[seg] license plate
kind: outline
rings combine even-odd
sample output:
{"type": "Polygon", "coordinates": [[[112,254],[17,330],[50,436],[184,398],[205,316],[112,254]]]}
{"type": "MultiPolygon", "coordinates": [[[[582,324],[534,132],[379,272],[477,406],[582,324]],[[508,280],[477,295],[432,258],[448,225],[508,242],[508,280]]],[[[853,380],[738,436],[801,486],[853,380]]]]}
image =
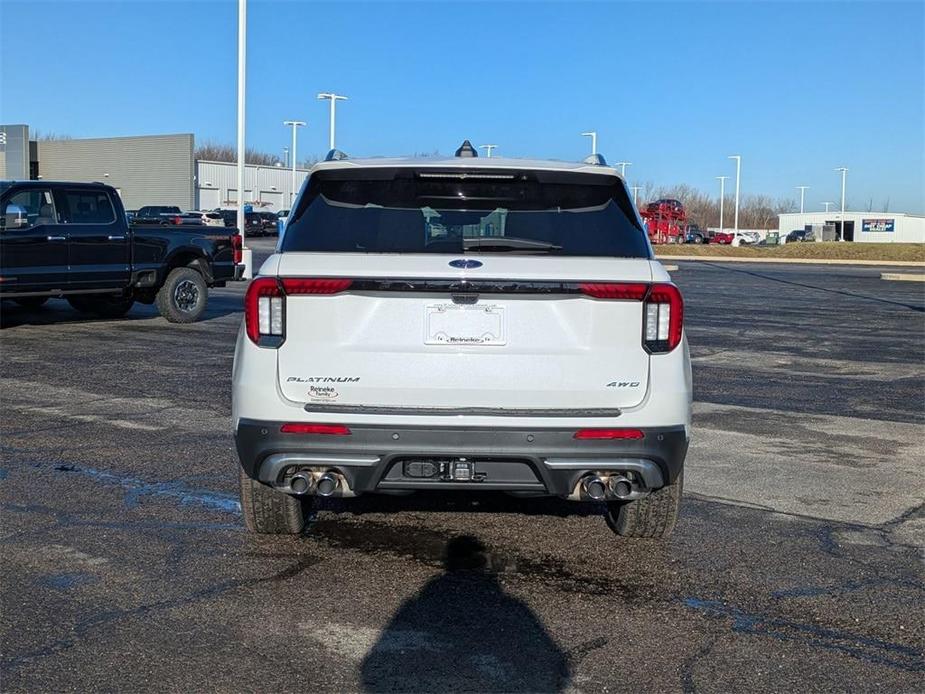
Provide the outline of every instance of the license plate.
{"type": "Polygon", "coordinates": [[[495,305],[463,305],[450,303],[429,305],[425,307],[425,328],[424,343],[432,345],[503,345],[507,343],[504,333],[503,307],[495,305]]]}

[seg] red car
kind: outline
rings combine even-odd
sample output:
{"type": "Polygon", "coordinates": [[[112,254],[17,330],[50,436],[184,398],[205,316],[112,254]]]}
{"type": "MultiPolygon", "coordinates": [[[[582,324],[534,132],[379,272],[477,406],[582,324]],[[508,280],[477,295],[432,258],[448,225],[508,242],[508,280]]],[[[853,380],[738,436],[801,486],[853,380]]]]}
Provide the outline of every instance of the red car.
{"type": "Polygon", "coordinates": [[[719,232],[714,232],[711,243],[724,244],[728,245],[732,243],[734,236],[734,232],[719,232]]]}

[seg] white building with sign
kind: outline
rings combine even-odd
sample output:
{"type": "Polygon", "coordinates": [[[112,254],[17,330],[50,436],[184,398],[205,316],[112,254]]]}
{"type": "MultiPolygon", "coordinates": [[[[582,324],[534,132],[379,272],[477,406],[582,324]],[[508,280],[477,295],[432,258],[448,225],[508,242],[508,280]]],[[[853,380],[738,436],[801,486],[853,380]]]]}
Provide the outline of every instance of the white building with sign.
{"type": "Polygon", "coordinates": [[[844,233],[840,234],[842,223],[842,215],[840,211],[831,210],[826,212],[788,213],[779,215],[779,230],[782,241],[790,231],[812,229],[817,239],[822,239],[823,228],[846,241],[863,242],[884,242],[925,243],[925,216],[902,213],[876,212],[844,212],[844,233]]]}

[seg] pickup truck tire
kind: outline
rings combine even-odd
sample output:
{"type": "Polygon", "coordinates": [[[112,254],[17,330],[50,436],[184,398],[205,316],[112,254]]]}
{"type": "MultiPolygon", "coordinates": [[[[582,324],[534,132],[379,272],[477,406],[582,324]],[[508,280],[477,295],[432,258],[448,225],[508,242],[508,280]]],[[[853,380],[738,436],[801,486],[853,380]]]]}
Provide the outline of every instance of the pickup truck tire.
{"type": "Polygon", "coordinates": [[[119,296],[97,295],[95,296],[75,296],[66,298],[70,305],[79,312],[94,315],[105,318],[113,319],[122,317],[134,306],[134,298],[119,296]]]}
{"type": "Polygon", "coordinates": [[[607,523],[616,534],[626,537],[643,538],[665,538],[670,535],[676,523],[679,514],[683,488],[683,472],[678,478],[675,484],[663,487],[642,498],[625,502],[614,501],[608,502],[607,523]]]}
{"type": "Polygon", "coordinates": [[[179,267],[170,271],[163,285],[157,293],[155,302],[159,313],[171,323],[191,323],[197,321],[202,315],[206,308],[208,289],[205,280],[199,272],[189,267],[179,267]]]}
{"type": "Polygon", "coordinates": [[[24,297],[15,299],[15,302],[21,306],[28,309],[37,309],[46,303],[49,297],[43,297],[40,296],[36,297],[24,297]]]}
{"type": "Polygon", "coordinates": [[[246,528],[251,532],[263,534],[299,534],[305,529],[306,511],[310,507],[310,503],[299,498],[275,490],[259,482],[252,480],[241,468],[240,475],[240,502],[246,528]]]}

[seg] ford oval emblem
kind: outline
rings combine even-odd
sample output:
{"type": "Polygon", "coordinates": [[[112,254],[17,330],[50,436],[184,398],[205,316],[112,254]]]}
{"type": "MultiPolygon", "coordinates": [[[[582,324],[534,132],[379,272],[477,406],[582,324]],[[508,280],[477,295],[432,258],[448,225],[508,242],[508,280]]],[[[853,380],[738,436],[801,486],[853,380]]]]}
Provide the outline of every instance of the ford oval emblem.
{"type": "Polygon", "coordinates": [[[469,269],[481,267],[483,266],[483,263],[477,260],[471,259],[457,259],[449,262],[449,264],[452,267],[462,269],[469,269]]]}

